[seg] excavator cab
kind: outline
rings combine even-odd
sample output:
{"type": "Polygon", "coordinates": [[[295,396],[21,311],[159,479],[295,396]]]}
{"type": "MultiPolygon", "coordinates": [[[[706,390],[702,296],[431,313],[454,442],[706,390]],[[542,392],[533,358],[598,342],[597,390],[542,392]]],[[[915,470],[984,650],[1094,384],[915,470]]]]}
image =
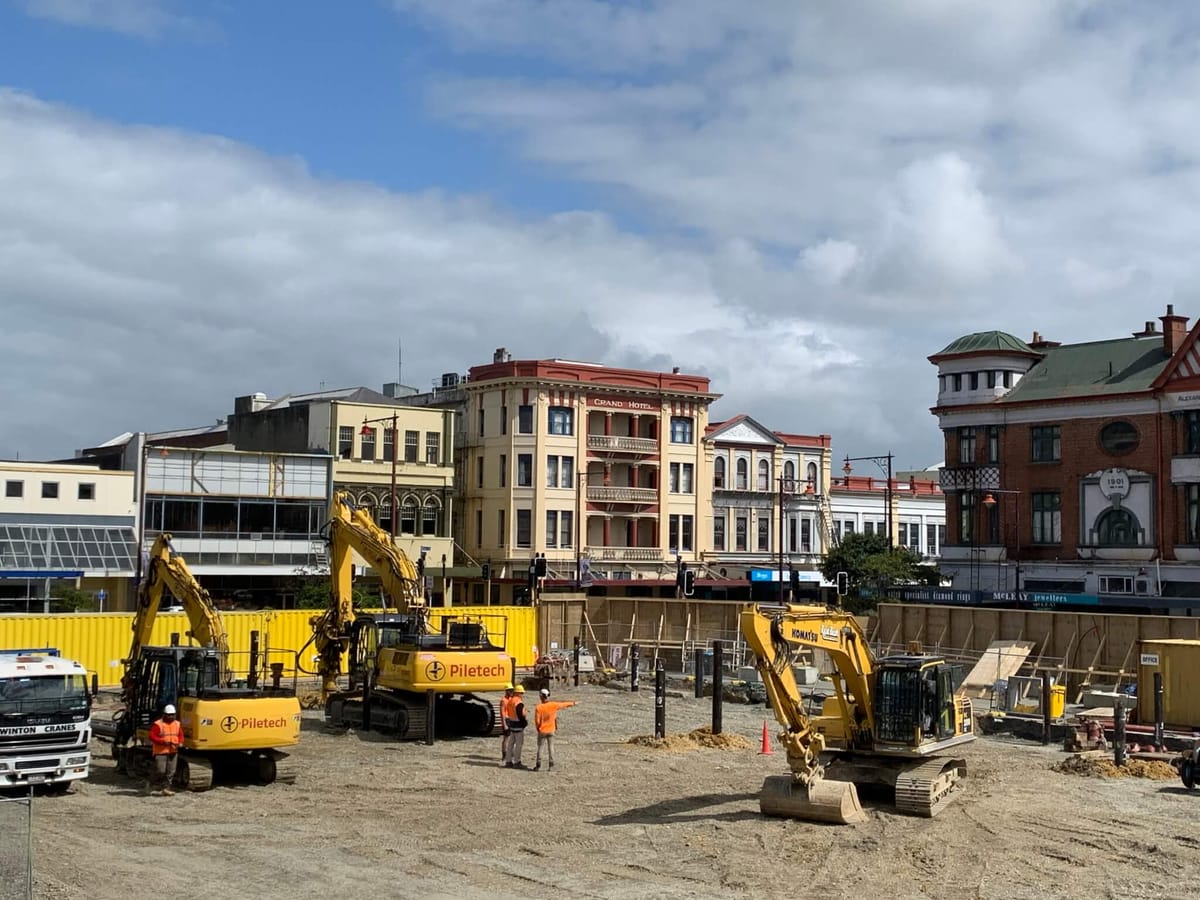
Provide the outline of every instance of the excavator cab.
{"type": "Polygon", "coordinates": [[[876,739],[880,746],[897,745],[915,750],[962,735],[957,709],[956,692],[963,676],[962,668],[926,656],[906,655],[885,658],[879,661],[875,674],[874,709],[876,724],[876,739]]]}

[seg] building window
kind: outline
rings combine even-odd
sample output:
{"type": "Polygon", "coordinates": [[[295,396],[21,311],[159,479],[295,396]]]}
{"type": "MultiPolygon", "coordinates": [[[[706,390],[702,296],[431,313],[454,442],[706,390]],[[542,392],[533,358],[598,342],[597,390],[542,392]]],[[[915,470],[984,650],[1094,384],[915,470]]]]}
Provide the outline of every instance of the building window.
{"type": "Polygon", "coordinates": [[[1105,452],[1115,456],[1125,455],[1135,450],[1139,443],[1139,435],[1136,427],[1130,421],[1121,420],[1107,423],[1101,428],[1099,436],[1100,443],[1105,452]]]}
{"type": "Polygon", "coordinates": [[[481,509],[475,511],[475,528],[477,545],[481,547],[484,543],[483,526],[483,511],[481,509]]]}
{"type": "Polygon", "coordinates": [[[953,374],[953,390],[956,392],[960,392],[962,389],[962,374],[953,374]]]}
{"type": "Polygon", "coordinates": [[[571,511],[561,511],[559,517],[560,532],[559,537],[559,546],[562,548],[571,548],[574,544],[574,513],[571,511]]]}
{"type": "Polygon", "coordinates": [[[497,542],[498,546],[502,548],[506,546],[506,512],[503,508],[498,511],[498,523],[497,542]]]}
{"type": "Polygon", "coordinates": [[[1013,373],[1010,371],[1003,371],[1003,386],[1006,390],[1013,386],[1013,373]]]}
{"type": "Polygon", "coordinates": [[[990,463],[998,463],[1000,460],[1000,430],[998,426],[989,426],[987,430],[987,461],[990,463]]]}
{"type": "Polygon", "coordinates": [[[939,544],[938,537],[938,527],[934,524],[926,524],[926,557],[934,557],[938,555],[939,544]]]}
{"type": "Polygon", "coordinates": [[[963,491],[958,493],[959,503],[959,539],[961,544],[974,543],[975,537],[974,527],[975,507],[975,497],[973,493],[963,491]]]}
{"type": "Polygon", "coordinates": [[[485,437],[485,411],[482,407],[478,412],[478,437],[485,437]]]}
{"type": "Polygon", "coordinates": [[[420,433],[415,430],[405,430],[404,462],[414,463],[418,461],[418,453],[420,433]]]}
{"type": "Polygon", "coordinates": [[[818,482],[818,469],[815,463],[810,462],[807,466],[807,472],[806,479],[809,485],[812,487],[813,491],[819,493],[822,487],[818,482]]]}
{"type": "Polygon", "coordinates": [[[1061,544],[1061,513],[1060,494],[1056,492],[1043,492],[1032,494],[1032,539],[1034,544],[1061,544]]]}
{"type": "Polygon", "coordinates": [[[548,421],[548,433],[552,435],[570,436],[574,434],[573,421],[573,410],[569,407],[553,406],[549,408],[548,421]]]}
{"type": "Polygon", "coordinates": [[[1000,543],[999,528],[999,521],[1000,503],[994,503],[986,507],[987,511],[987,534],[986,543],[995,545],[1000,543]]]}
{"type": "Polygon", "coordinates": [[[669,520],[669,546],[674,553],[694,551],[693,524],[693,515],[670,515],[669,520]]]}
{"type": "Polygon", "coordinates": [[[476,459],[476,478],[477,488],[482,489],[484,486],[484,457],[479,455],[476,459]]]}
{"type": "Polygon", "coordinates": [[[440,433],[436,432],[426,432],[426,463],[435,465],[440,463],[440,433]]]}
{"type": "Polygon", "coordinates": [[[1098,592],[1104,594],[1133,594],[1133,578],[1126,576],[1098,576],[1098,592]]]}
{"type": "Polygon", "coordinates": [[[748,521],[745,516],[737,516],[735,522],[735,545],[734,550],[737,552],[746,552],[747,548],[747,541],[748,521]]]}
{"type": "Polygon", "coordinates": [[[717,489],[723,489],[725,486],[726,472],[726,461],[724,457],[718,456],[714,461],[714,477],[713,486],[717,489]]]}
{"type": "Polygon", "coordinates": [[[959,452],[959,462],[965,464],[971,464],[975,462],[976,454],[976,431],[974,427],[961,427],[957,429],[957,433],[959,452]]]}
{"type": "Polygon", "coordinates": [[[725,551],[726,547],[726,521],[724,516],[716,516],[713,521],[713,545],[715,551],[725,551]]]}
{"type": "Polygon", "coordinates": [[[694,463],[671,463],[669,467],[669,493],[693,494],[693,485],[694,463]]]}
{"type": "Polygon", "coordinates": [[[533,416],[533,406],[529,404],[521,404],[518,408],[518,433],[523,434],[532,434],[534,431],[533,416]]]}
{"type": "Polygon", "coordinates": [[[42,482],[41,487],[41,497],[44,499],[57,499],[59,495],[59,482],[42,482]]]}
{"type": "Polygon", "coordinates": [[[560,459],[560,486],[563,488],[575,488],[574,456],[562,456],[560,459]]]}
{"type": "Polygon", "coordinates": [[[1138,520],[1132,512],[1124,508],[1111,508],[1099,516],[1096,523],[1097,540],[1100,545],[1115,546],[1138,546],[1141,531],[1138,520]]]}
{"type": "Polygon", "coordinates": [[[771,521],[768,516],[760,515],[757,521],[757,548],[758,552],[766,552],[770,550],[770,527],[771,521]]]}
{"type": "Polygon", "coordinates": [[[1033,462],[1056,462],[1061,460],[1061,431],[1060,426],[1036,426],[1031,429],[1032,452],[1031,457],[1033,462]]]}
{"type": "Polygon", "coordinates": [[[339,426],[338,433],[338,454],[341,459],[350,459],[353,451],[353,442],[354,430],[353,426],[339,426]]]}
{"type": "Polygon", "coordinates": [[[431,502],[427,502],[422,511],[422,535],[438,535],[438,507],[431,502]]]}
{"type": "Polygon", "coordinates": [[[1184,452],[1190,454],[1200,454],[1200,410],[1192,410],[1185,413],[1185,423],[1186,427],[1184,452]]]}
{"type": "Polygon", "coordinates": [[[977,372],[969,373],[969,388],[972,392],[978,390],[979,384],[979,376],[977,372]]]}
{"type": "Polygon", "coordinates": [[[842,537],[842,523],[839,519],[832,522],[832,532],[835,543],[840,542],[842,537]]]}
{"type": "Polygon", "coordinates": [[[405,500],[400,508],[399,533],[417,535],[417,519],[418,507],[416,501],[410,497],[405,500]]]}
{"type": "Polygon", "coordinates": [[[501,427],[500,432],[503,436],[508,433],[507,429],[508,423],[508,407],[502,404],[500,414],[500,423],[501,427]]]}
{"type": "Polygon", "coordinates": [[[986,372],[986,385],[988,389],[994,389],[996,386],[996,373],[993,369],[986,372]]]}
{"type": "Polygon", "coordinates": [[[527,548],[531,547],[531,543],[532,511],[528,509],[516,509],[516,531],[515,546],[518,548],[527,548]]]}
{"type": "Polygon", "coordinates": [[[789,460],[784,463],[783,472],[783,477],[789,489],[795,490],[796,470],[795,461],[789,460]]]}
{"type": "Polygon", "coordinates": [[[390,427],[385,427],[383,431],[382,460],[390,462],[394,460],[395,446],[395,431],[390,427]]]}
{"type": "Polygon", "coordinates": [[[532,487],[533,481],[532,454],[517,454],[517,487],[532,487]]]}
{"type": "Polygon", "coordinates": [[[854,520],[844,520],[843,536],[850,535],[855,533],[855,524],[854,520]]]}
{"type": "Polygon", "coordinates": [[[757,490],[762,491],[767,491],[771,490],[770,477],[770,463],[766,460],[760,460],[758,466],[757,490]]]}
{"type": "Polygon", "coordinates": [[[875,533],[874,520],[866,520],[863,524],[863,533],[866,535],[872,535],[875,533]]]}
{"type": "Polygon", "coordinates": [[[670,422],[670,442],[674,443],[689,444],[693,443],[693,419],[690,417],[671,417],[670,422]]]}
{"type": "Polygon", "coordinates": [[[812,552],[812,525],[811,520],[805,518],[800,520],[800,548],[801,552],[806,553],[812,552]]]}
{"type": "Polygon", "coordinates": [[[78,486],[78,499],[88,501],[95,499],[95,483],[80,483],[78,486]]]}
{"type": "Polygon", "coordinates": [[[555,548],[557,545],[558,523],[558,511],[552,510],[548,510],[546,514],[546,520],[545,543],[547,548],[555,548]]]}
{"type": "Polygon", "coordinates": [[[23,481],[13,480],[6,481],[5,496],[9,498],[19,498],[23,497],[23,481]]]}
{"type": "Polygon", "coordinates": [[[499,487],[503,488],[507,486],[507,454],[500,454],[498,461],[498,483],[499,487]]]}
{"type": "Polygon", "coordinates": [[[361,439],[360,446],[360,458],[364,461],[374,461],[375,457],[376,437],[376,429],[372,428],[364,427],[360,434],[361,439]]]}
{"type": "Polygon", "coordinates": [[[547,474],[546,487],[551,488],[558,488],[558,456],[547,456],[547,474]]]}
{"type": "Polygon", "coordinates": [[[736,463],[736,476],[735,489],[741,491],[748,490],[748,461],[745,459],[738,459],[736,463]]]}
{"type": "Polygon", "coordinates": [[[1185,486],[1186,508],[1186,539],[1188,543],[1196,544],[1200,542],[1200,484],[1189,484],[1185,486]]]}

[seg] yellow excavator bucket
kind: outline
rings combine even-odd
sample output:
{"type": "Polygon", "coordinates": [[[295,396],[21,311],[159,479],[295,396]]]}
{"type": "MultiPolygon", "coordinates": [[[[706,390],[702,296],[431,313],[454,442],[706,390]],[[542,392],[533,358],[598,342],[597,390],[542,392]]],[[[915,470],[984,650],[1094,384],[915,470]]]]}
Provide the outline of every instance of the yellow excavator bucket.
{"type": "Polygon", "coordinates": [[[765,779],[760,796],[760,810],[765,815],[836,824],[854,824],[867,821],[867,817],[860,804],[855,785],[851,782],[819,779],[806,786],[799,783],[789,776],[771,776],[765,779]]]}

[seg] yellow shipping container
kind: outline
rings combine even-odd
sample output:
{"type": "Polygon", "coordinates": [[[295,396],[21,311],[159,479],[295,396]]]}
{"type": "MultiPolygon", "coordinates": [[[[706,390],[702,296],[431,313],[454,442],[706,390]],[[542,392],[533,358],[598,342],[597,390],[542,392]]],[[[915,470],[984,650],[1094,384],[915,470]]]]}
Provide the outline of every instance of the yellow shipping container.
{"type": "MultiPolygon", "coordinates": [[[[118,686],[123,671],[122,660],[128,652],[132,638],[133,613],[0,614],[0,649],[57,648],[64,657],[75,659],[97,675],[100,687],[118,686]]],[[[221,614],[231,650],[230,665],[237,678],[247,676],[251,631],[258,631],[260,652],[270,663],[283,663],[283,676],[290,680],[295,672],[295,655],[312,637],[310,620],[319,610],[264,610],[226,612],[221,614]]],[[[538,644],[536,611],[530,607],[457,607],[431,609],[431,620],[436,628],[444,615],[482,616],[495,642],[504,633],[506,649],[520,667],[531,667],[535,661],[534,647],[538,644]]],[[[154,624],[151,644],[169,645],[173,633],[179,635],[179,644],[188,644],[189,623],[185,613],[160,613],[154,624]]],[[[310,659],[302,661],[304,669],[315,669],[310,653],[306,652],[310,659]]]]}
{"type": "Polygon", "coordinates": [[[1154,673],[1161,673],[1164,693],[1163,704],[1163,716],[1166,727],[1191,729],[1200,727],[1200,692],[1196,689],[1200,681],[1200,640],[1176,639],[1139,641],[1137,722],[1141,724],[1154,724],[1154,673]]]}

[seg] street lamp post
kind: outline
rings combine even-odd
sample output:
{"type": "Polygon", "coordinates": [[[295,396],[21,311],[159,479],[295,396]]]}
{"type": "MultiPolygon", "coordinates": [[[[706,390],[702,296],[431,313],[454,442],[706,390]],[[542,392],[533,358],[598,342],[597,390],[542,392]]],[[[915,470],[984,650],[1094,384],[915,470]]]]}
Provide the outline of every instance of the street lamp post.
{"type": "Polygon", "coordinates": [[[892,485],[893,471],[893,454],[866,456],[852,458],[846,455],[844,462],[843,470],[848,479],[853,470],[851,462],[862,461],[874,462],[886,475],[885,501],[886,505],[886,523],[888,546],[891,550],[893,546],[893,515],[892,511],[893,499],[893,489],[892,485]]]}
{"type": "Polygon", "coordinates": [[[795,491],[795,478],[784,476],[779,476],[779,525],[778,544],[780,591],[780,598],[783,599],[785,590],[784,581],[785,545],[785,490],[795,491]]]}
{"type": "Polygon", "coordinates": [[[577,590],[582,590],[582,552],[583,548],[582,537],[586,532],[584,526],[584,517],[586,510],[587,471],[585,470],[577,473],[577,501],[575,531],[576,553],[576,582],[577,590]]]}
{"type": "Polygon", "coordinates": [[[1017,490],[1007,490],[993,489],[985,492],[985,497],[981,500],[982,505],[991,510],[998,502],[994,496],[996,494],[1011,495],[1014,501],[1013,508],[1015,583],[1014,590],[1019,593],[1020,589],[1020,523],[1019,500],[1021,492],[1017,490]]]}
{"type": "Polygon", "coordinates": [[[392,416],[373,419],[364,418],[360,432],[360,436],[370,436],[373,430],[367,427],[372,424],[387,422],[391,423],[392,442],[391,451],[391,476],[389,505],[390,513],[390,533],[394,542],[397,532],[397,520],[398,516],[397,499],[397,467],[398,445],[398,412],[393,412],[392,416]]]}

